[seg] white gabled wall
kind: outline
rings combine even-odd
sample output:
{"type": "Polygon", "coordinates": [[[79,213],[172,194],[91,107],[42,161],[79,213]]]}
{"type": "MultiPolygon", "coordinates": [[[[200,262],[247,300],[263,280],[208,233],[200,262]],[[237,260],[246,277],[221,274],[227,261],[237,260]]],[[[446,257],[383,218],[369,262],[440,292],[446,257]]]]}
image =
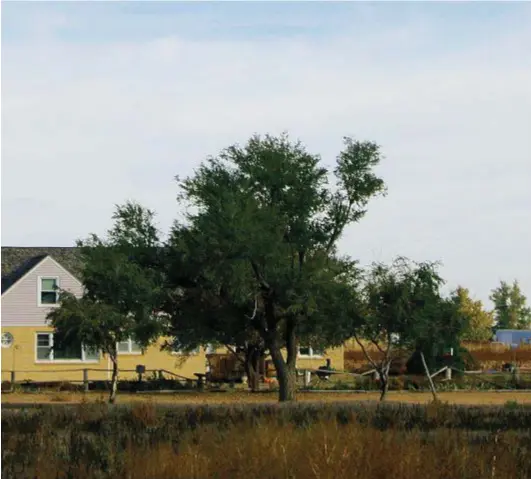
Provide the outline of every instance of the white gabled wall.
{"type": "Polygon", "coordinates": [[[52,258],[49,255],[1,296],[2,304],[1,303],[2,320],[2,326],[42,326],[46,325],[46,316],[51,308],[39,306],[39,277],[59,277],[59,288],[67,290],[80,297],[82,294],[82,284],[70,273],[52,258]]]}

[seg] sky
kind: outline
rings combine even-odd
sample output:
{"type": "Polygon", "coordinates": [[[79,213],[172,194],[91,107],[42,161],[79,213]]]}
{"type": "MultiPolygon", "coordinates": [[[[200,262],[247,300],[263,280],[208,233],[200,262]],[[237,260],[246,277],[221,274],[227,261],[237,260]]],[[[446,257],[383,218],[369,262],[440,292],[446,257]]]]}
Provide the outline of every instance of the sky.
{"type": "Polygon", "coordinates": [[[388,196],[371,201],[366,217],[346,230],[339,249],[366,265],[374,261],[390,261],[399,254],[420,261],[441,261],[447,290],[463,284],[475,298],[488,302],[489,292],[503,280],[518,280],[531,301],[531,3],[457,2],[440,3],[224,2],[92,2],[2,2],[2,208],[2,246],[68,246],[91,233],[103,234],[110,226],[114,206],[131,198],[156,211],[160,229],[166,232],[180,211],[174,176],[189,176],[204,159],[235,143],[243,143],[253,134],[288,132],[332,166],[346,136],[378,142],[385,157],[378,171],[388,185],[388,196]]]}

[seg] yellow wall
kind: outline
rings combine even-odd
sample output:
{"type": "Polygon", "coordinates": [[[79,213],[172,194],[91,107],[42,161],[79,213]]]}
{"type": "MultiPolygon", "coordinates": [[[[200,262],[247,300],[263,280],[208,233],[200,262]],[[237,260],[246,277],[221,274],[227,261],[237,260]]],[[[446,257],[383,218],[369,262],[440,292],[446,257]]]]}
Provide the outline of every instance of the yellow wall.
{"type": "MultiPolygon", "coordinates": [[[[298,357],[296,364],[298,369],[316,369],[321,366],[325,366],[327,358],[331,360],[331,367],[337,370],[344,370],[344,346],[339,346],[341,347],[330,348],[325,351],[325,354],[320,357],[298,357]]],[[[228,353],[229,351],[225,348],[221,348],[215,351],[218,353],[228,353]]],[[[282,354],[285,360],[287,354],[286,350],[281,350],[282,354]]],[[[266,356],[266,360],[271,360],[271,356],[266,356]]]]}
{"type": "MultiPolygon", "coordinates": [[[[83,381],[83,369],[89,369],[89,380],[105,380],[110,378],[109,370],[111,365],[106,356],[101,355],[98,362],[67,361],[41,362],[36,362],[36,333],[41,332],[50,332],[54,330],[49,327],[7,327],[1,328],[2,333],[9,332],[14,336],[14,344],[8,348],[2,348],[2,381],[10,380],[10,370],[16,370],[16,381],[32,380],[36,382],[55,381],[83,381]]],[[[137,374],[133,372],[138,364],[145,365],[148,377],[152,373],[148,370],[159,370],[164,369],[187,378],[196,379],[193,373],[205,373],[206,367],[206,358],[205,353],[202,349],[200,353],[187,356],[160,351],[161,340],[159,344],[149,347],[145,353],[119,354],[120,379],[136,378],[137,374]]],[[[165,376],[171,379],[171,374],[165,376]]]]}
{"type": "MultiPolygon", "coordinates": [[[[10,371],[16,370],[16,382],[27,380],[36,382],[57,381],[83,381],[83,369],[89,369],[89,380],[105,380],[110,379],[110,371],[111,365],[106,356],[101,355],[98,362],[67,361],[41,362],[36,362],[36,333],[41,332],[52,332],[53,328],[45,327],[22,326],[24,327],[5,327],[1,328],[2,333],[9,332],[14,336],[14,343],[8,348],[2,348],[1,360],[2,381],[10,380],[10,371]]],[[[147,371],[146,377],[152,376],[151,370],[166,370],[187,378],[196,379],[193,373],[206,373],[206,354],[202,348],[198,354],[182,355],[159,350],[164,340],[160,340],[157,344],[150,347],[143,353],[119,354],[120,379],[133,379],[138,376],[134,371],[137,365],[141,364],[145,366],[147,371]]],[[[304,368],[315,369],[326,364],[326,359],[330,358],[332,367],[339,370],[344,369],[343,347],[328,349],[323,357],[297,358],[297,368],[304,368]]],[[[224,352],[224,347],[216,352],[224,352]]],[[[168,379],[171,375],[165,374],[168,379]]]]}

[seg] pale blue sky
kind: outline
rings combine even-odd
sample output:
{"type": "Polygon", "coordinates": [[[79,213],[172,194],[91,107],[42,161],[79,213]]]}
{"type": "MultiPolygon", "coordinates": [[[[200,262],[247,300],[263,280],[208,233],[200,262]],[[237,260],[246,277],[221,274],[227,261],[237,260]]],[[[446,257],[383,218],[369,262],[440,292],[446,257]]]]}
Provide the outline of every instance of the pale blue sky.
{"type": "Polygon", "coordinates": [[[280,133],[286,129],[331,165],[345,134],[378,142],[386,156],[380,170],[389,187],[389,197],[372,202],[365,220],[348,230],[341,244],[342,250],[366,263],[405,255],[418,260],[441,260],[449,288],[462,284],[483,301],[500,280],[518,279],[531,298],[531,14],[531,3],[473,2],[426,3],[238,2],[230,3],[2,2],[2,245],[68,245],[90,232],[103,233],[109,225],[114,204],[135,198],[158,212],[161,229],[166,230],[178,213],[173,176],[190,174],[203,158],[256,132],[280,133]]]}

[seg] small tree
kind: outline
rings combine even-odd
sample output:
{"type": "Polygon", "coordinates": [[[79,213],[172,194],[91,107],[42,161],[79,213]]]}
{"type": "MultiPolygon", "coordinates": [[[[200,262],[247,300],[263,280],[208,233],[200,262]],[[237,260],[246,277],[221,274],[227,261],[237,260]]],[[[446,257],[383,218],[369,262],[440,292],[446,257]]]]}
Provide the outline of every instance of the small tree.
{"type": "Polygon", "coordinates": [[[502,329],[526,329],[531,327],[531,308],[527,306],[527,299],[521,290],[518,281],[516,280],[511,284],[501,280],[500,286],[492,290],[490,298],[494,305],[494,316],[496,323],[496,327],[502,329]]]}
{"type": "Polygon", "coordinates": [[[452,299],[458,311],[461,315],[466,324],[463,331],[462,339],[472,341],[485,341],[492,339],[492,329],[494,322],[493,313],[485,310],[481,301],[472,299],[468,289],[459,286],[452,294],[452,299]]]}
{"type": "Polygon", "coordinates": [[[390,366],[404,347],[409,350],[416,347],[429,336],[429,314],[440,304],[439,287],[442,281],[432,263],[413,263],[403,258],[399,258],[390,266],[382,264],[374,264],[367,274],[361,288],[359,301],[352,311],[352,335],[362,350],[366,358],[378,374],[381,392],[380,400],[384,400],[388,390],[390,366]],[[373,354],[364,342],[369,342],[379,354],[373,354]]]}
{"type": "Polygon", "coordinates": [[[93,235],[87,240],[78,242],[83,265],[81,277],[85,292],[81,299],[66,291],[61,291],[59,297],[59,307],[52,310],[48,317],[61,343],[81,342],[85,347],[99,350],[108,355],[112,363],[112,377],[109,401],[113,403],[116,397],[118,374],[118,358],[117,343],[132,338],[145,348],[164,331],[164,322],[159,314],[163,291],[163,278],[156,263],[158,238],[156,230],[152,225],[153,213],[134,203],[128,203],[117,208],[113,217],[115,224],[104,241],[93,235]]]}

